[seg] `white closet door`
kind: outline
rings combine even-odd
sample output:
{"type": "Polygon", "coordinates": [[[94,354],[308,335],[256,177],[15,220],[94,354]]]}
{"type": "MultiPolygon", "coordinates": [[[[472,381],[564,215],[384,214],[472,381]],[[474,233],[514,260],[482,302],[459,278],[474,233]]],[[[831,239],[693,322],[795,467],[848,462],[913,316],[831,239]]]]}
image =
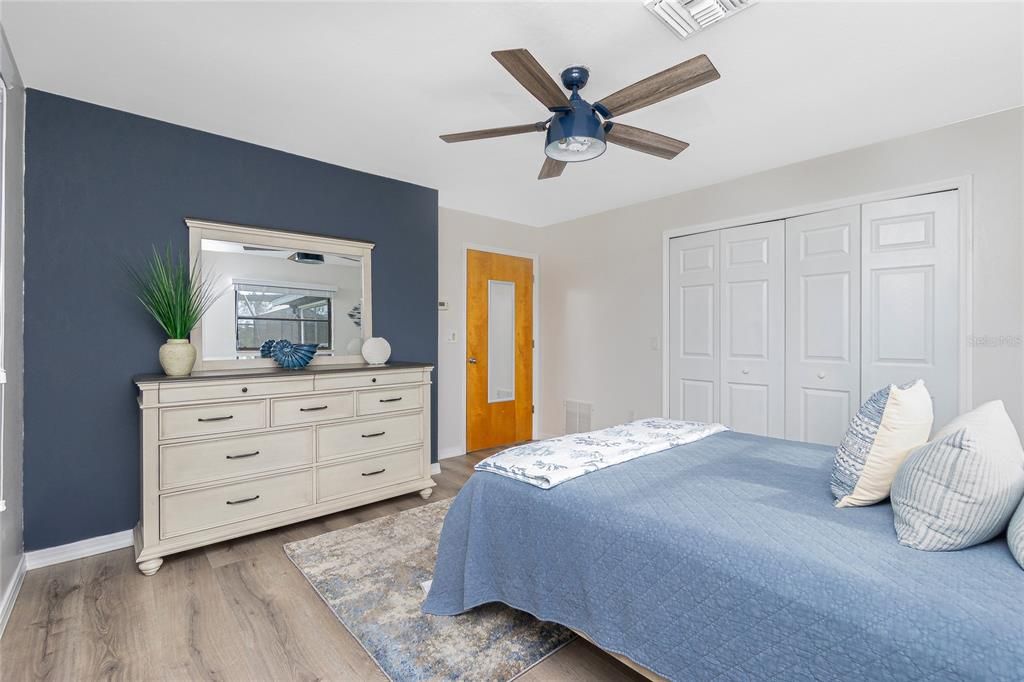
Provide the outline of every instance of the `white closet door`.
{"type": "Polygon", "coordinates": [[[861,398],[888,384],[899,384],[923,378],[933,398],[936,427],[945,424],[958,413],[959,357],[959,281],[958,191],[951,191],[862,205],[863,278],[862,283],[862,324],[863,328],[861,398]]]}
{"type": "Polygon", "coordinates": [[[784,295],[785,277],[784,220],[723,230],[721,237],[721,421],[733,430],[765,436],[784,437],[785,359],[784,295]]]}
{"type": "Polygon", "coordinates": [[[793,218],[786,221],[786,325],[787,347],[786,376],[786,439],[837,445],[860,403],[860,205],[845,208],[793,218]]]}
{"type": "Polygon", "coordinates": [[[718,422],[719,349],[718,318],[719,279],[719,232],[709,232],[672,239],[670,243],[670,348],[670,414],[672,418],[709,422],[718,422]]]}

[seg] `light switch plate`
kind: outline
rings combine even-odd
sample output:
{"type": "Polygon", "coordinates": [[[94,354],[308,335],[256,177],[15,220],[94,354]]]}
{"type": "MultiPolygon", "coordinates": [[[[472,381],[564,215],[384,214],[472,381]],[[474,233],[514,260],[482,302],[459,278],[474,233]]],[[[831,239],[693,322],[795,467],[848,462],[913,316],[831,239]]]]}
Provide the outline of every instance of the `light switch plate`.
{"type": "Polygon", "coordinates": [[[448,311],[449,309],[449,305],[447,301],[443,300],[439,300],[438,303],[438,311],[448,311]]]}

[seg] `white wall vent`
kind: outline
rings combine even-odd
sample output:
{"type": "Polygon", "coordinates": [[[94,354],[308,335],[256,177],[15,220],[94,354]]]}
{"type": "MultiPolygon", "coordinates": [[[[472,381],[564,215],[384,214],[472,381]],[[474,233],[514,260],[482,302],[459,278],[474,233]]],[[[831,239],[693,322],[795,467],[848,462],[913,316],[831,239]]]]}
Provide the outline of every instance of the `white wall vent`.
{"type": "Polygon", "coordinates": [[[645,7],[681,38],[685,38],[756,3],[758,0],[644,0],[645,7]]]}
{"type": "Polygon", "coordinates": [[[565,428],[564,432],[566,435],[576,433],[587,432],[592,430],[591,423],[592,419],[593,407],[592,403],[570,400],[564,400],[565,412],[565,428]]]}

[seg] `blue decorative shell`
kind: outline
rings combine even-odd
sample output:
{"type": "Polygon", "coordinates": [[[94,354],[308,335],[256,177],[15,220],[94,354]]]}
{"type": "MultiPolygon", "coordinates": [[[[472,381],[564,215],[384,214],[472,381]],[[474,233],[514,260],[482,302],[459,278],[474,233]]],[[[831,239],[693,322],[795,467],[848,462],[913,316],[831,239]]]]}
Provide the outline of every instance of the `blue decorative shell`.
{"type": "Polygon", "coordinates": [[[260,347],[260,354],[261,358],[267,358],[271,357],[272,349],[273,345],[277,342],[275,339],[269,339],[262,343],[260,347]]]}
{"type": "Polygon", "coordinates": [[[282,367],[286,369],[302,369],[310,363],[317,351],[317,344],[293,344],[289,341],[285,340],[278,340],[273,345],[271,349],[271,355],[276,362],[282,367]]]}

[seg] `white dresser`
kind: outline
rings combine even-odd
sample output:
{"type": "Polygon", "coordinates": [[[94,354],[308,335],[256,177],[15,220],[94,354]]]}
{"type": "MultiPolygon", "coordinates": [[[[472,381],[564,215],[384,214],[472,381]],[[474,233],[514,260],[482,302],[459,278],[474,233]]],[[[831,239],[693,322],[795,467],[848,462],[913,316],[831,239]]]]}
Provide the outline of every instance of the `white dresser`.
{"type": "Polygon", "coordinates": [[[141,513],[134,537],[137,565],[144,574],[153,575],[169,554],[416,491],[426,500],[435,484],[430,477],[430,364],[392,363],[381,368],[362,365],[320,366],[297,371],[273,369],[197,372],[189,377],[141,376],[134,379],[139,391],[141,446],[141,513]]]}

